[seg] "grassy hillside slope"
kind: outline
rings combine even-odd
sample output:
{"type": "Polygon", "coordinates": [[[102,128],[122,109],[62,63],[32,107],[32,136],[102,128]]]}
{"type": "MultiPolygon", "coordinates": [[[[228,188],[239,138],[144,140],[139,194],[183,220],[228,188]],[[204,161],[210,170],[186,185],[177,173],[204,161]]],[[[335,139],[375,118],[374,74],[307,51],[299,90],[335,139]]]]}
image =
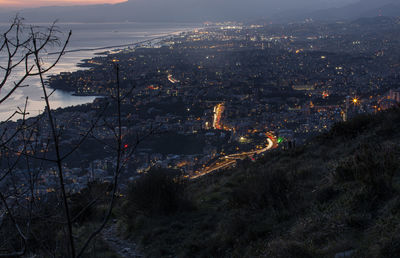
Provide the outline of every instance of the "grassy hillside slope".
{"type": "Polygon", "coordinates": [[[244,161],[235,168],[209,175],[194,181],[184,182],[152,175],[132,186],[127,198],[118,210],[121,234],[137,242],[148,257],[332,257],[347,250],[355,257],[400,257],[400,183],[399,178],[400,144],[400,109],[394,109],[374,115],[362,115],[348,122],[336,124],[329,132],[317,137],[305,145],[292,150],[273,150],[256,162],[244,161]],[[139,202],[137,196],[145,196],[146,201],[139,202]],[[150,209],[146,203],[152,203],[150,209]]]}

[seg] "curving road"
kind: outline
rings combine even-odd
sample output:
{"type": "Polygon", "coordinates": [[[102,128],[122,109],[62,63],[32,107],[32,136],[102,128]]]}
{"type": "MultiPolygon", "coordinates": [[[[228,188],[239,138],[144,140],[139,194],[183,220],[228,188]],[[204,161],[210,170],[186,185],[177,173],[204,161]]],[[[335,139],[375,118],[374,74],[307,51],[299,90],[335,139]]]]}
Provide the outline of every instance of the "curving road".
{"type": "Polygon", "coordinates": [[[190,179],[195,179],[215,171],[229,167],[235,165],[237,162],[237,160],[242,160],[248,157],[251,157],[256,154],[260,154],[269,150],[277,146],[276,142],[274,142],[271,138],[267,138],[268,145],[265,148],[258,150],[253,151],[234,154],[229,155],[222,157],[221,157],[210,165],[206,167],[201,171],[197,171],[195,175],[191,176],[190,179]]]}

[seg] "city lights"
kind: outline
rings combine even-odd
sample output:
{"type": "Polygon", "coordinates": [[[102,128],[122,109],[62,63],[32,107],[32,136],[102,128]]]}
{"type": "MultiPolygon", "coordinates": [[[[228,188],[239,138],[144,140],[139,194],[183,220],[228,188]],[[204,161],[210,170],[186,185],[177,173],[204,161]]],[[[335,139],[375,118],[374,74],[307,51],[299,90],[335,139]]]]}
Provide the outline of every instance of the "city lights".
{"type": "Polygon", "coordinates": [[[225,107],[223,103],[221,103],[214,107],[214,115],[213,124],[213,128],[216,129],[220,130],[224,128],[223,127],[221,120],[222,115],[225,109],[225,107]]]}

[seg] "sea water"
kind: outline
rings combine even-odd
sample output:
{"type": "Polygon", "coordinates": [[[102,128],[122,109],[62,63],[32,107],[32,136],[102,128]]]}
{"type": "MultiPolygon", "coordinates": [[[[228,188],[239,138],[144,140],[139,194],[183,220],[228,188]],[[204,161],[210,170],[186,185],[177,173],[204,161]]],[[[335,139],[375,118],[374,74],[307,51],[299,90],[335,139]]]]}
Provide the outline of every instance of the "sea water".
{"type": "MultiPolygon", "coordinates": [[[[66,50],[81,50],[69,52],[62,56],[60,61],[47,75],[57,74],[61,72],[73,72],[80,69],[84,69],[77,66],[82,60],[92,58],[95,54],[103,51],[98,49],[104,47],[126,45],[179,32],[189,31],[200,26],[196,24],[172,23],[136,23],[129,22],[125,23],[66,23],[56,24],[58,30],[61,43],[66,39],[69,31],[71,30],[72,34],[66,50]]],[[[7,100],[0,104],[0,121],[4,121],[19,108],[23,109],[28,96],[28,101],[27,110],[30,116],[34,116],[43,112],[45,105],[43,98],[43,91],[38,77],[31,77],[23,83],[28,87],[23,87],[16,90],[7,100]]],[[[70,92],[65,92],[58,90],[50,96],[51,106],[52,109],[83,104],[92,102],[95,98],[94,96],[75,96],[70,92]]],[[[12,83],[20,78],[24,72],[24,67],[20,66],[9,78],[7,87],[0,90],[0,98],[3,98],[7,92],[7,88],[11,87],[12,83]]],[[[51,62],[55,57],[55,55],[45,55],[43,58],[45,64],[51,62]]],[[[49,53],[60,50],[60,46],[56,46],[46,49],[49,53]]],[[[2,34],[7,28],[8,24],[0,23],[0,33],[2,34]]],[[[0,56],[0,64],[4,64],[5,59],[4,52],[0,56]]],[[[50,26],[47,24],[35,24],[39,26],[50,26]]],[[[2,80],[4,73],[0,73],[0,80],[2,80]]],[[[15,116],[13,120],[21,118],[21,116],[15,116]]],[[[53,92],[49,88],[48,93],[53,92]]]]}

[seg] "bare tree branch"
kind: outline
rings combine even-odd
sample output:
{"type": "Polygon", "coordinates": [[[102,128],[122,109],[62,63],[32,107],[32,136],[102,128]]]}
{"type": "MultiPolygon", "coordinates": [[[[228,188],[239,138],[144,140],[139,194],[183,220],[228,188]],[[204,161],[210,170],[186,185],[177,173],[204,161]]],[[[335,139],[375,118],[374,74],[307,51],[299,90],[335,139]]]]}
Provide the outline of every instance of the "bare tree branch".
{"type": "MultiPolygon", "coordinates": [[[[53,137],[53,140],[55,148],[59,182],[61,188],[61,192],[64,206],[65,214],[68,224],[67,231],[69,242],[69,247],[72,257],[75,257],[75,251],[73,235],[72,228],[72,222],[65,187],[64,178],[62,164],[62,160],[61,156],[60,151],[59,139],[57,135],[56,127],[52,113],[48,95],[46,87],[44,82],[43,75],[47,70],[42,70],[40,62],[39,52],[42,48],[42,46],[38,47],[37,40],[34,36],[33,38],[33,42],[35,61],[43,91],[46,107],[46,111],[48,115],[48,120],[53,137]]],[[[63,52],[68,42],[71,32],[63,48],[63,52]]],[[[58,62],[62,55],[62,52],[54,64],[54,65],[58,62]]],[[[36,35],[32,27],[31,30],[33,36],[36,35]]],[[[48,37],[45,41],[48,42],[48,37]]]]}

